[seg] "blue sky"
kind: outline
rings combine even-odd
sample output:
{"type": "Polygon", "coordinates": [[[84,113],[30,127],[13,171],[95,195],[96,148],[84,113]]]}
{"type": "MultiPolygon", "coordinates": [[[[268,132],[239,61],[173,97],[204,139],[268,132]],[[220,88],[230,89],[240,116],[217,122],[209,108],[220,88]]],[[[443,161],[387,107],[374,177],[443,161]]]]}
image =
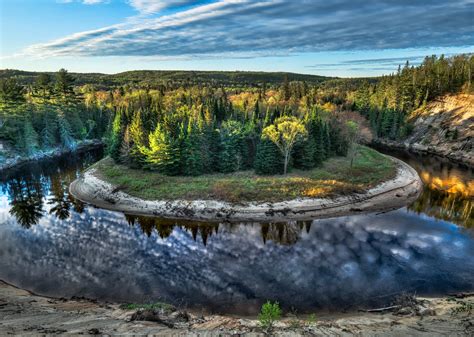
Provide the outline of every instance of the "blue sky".
{"type": "Polygon", "coordinates": [[[0,68],[54,71],[62,67],[71,71],[112,73],[137,69],[238,70],[286,71],[344,77],[380,75],[392,72],[407,59],[417,65],[425,55],[468,53],[474,52],[474,0],[423,0],[330,0],[263,0],[259,1],[241,0],[212,0],[204,1],[182,0],[0,0],[0,68]]]}

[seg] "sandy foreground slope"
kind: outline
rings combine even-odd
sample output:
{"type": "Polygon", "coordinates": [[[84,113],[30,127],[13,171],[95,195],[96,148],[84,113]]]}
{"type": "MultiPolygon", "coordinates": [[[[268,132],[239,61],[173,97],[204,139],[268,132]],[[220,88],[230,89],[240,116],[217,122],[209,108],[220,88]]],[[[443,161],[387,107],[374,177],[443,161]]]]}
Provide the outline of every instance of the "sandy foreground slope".
{"type": "MultiPolygon", "coordinates": [[[[123,310],[116,304],[101,303],[85,299],[57,299],[39,296],[12,286],[0,281],[0,335],[35,335],[128,335],[143,336],[147,335],[164,336],[223,336],[241,334],[248,336],[263,336],[264,334],[256,319],[219,316],[205,316],[179,311],[166,315],[152,321],[136,321],[141,318],[132,310],[123,310]]],[[[419,299],[416,313],[403,307],[396,312],[387,312],[377,313],[359,312],[323,315],[312,323],[293,317],[285,317],[277,323],[271,334],[278,336],[349,336],[353,335],[374,336],[472,336],[474,332],[474,312],[470,313],[464,310],[452,310],[474,305],[474,294],[469,294],[461,298],[441,298],[419,299]]]]}

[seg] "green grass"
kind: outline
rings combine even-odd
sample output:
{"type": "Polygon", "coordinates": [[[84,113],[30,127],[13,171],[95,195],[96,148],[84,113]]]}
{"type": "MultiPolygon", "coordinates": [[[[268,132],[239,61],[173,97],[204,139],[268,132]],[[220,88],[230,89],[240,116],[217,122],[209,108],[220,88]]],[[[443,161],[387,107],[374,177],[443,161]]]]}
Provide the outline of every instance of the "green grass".
{"type": "Polygon", "coordinates": [[[115,164],[112,159],[106,158],[92,166],[97,169],[97,176],[111,183],[130,195],[149,200],[174,200],[178,199],[189,200],[203,199],[233,202],[260,201],[274,202],[293,199],[299,197],[331,197],[364,191],[395,176],[396,170],[394,163],[386,157],[374,150],[360,145],[358,154],[351,170],[350,165],[350,159],[346,157],[331,158],[320,167],[308,171],[294,170],[286,176],[258,176],[252,171],[244,171],[231,174],[220,174],[204,175],[196,177],[170,177],[151,171],[132,169],[122,165],[115,164]]]}

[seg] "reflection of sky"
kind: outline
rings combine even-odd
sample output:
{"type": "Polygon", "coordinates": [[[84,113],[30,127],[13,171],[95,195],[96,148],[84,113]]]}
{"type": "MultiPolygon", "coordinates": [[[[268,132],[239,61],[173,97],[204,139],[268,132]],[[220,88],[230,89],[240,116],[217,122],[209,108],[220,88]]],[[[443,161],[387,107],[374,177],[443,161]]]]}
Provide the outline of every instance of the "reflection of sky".
{"type": "MultiPolygon", "coordinates": [[[[190,232],[176,227],[168,239],[161,239],[155,230],[150,237],[144,235],[138,223],[130,227],[122,214],[88,207],[79,215],[70,204],[70,217],[66,220],[60,220],[48,212],[56,205],[47,203],[54,198],[50,177],[60,171],[61,181],[74,178],[75,167],[82,166],[81,161],[68,161],[55,167],[50,165],[29,170],[31,182],[41,178],[43,192],[47,195],[43,200],[43,217],[29,229],[22,228],[10,213],[9,199],[6,194],[0,194],[0,278],[19,286],[52,296],[84,296],[119,301],[142,302],[161,299],[178,303],[186,303],[222,311],[247,313],[256,311],[264,299],[279,300],[285,307],[293,306],[299,310],[322,308],[341,308],[360,305],[371,306],[388,303],[387,295],[408,291],[424,295],[474,290],[474,240],[466,230],[453,224],[405,209],[378,215],[362,215],[313,221],[309,234],[296,223],[287,224],[279,240],[278,226],[270,226],[264,244],[261,225],[219,225],[218,233],[208,237],[206,247],[199,234],[195,242],[190,232]]],[[[0,185],[0,193],[6,193],[5,185],[0,185]]],[[[435,162],[426,167],[437,167],[435,162]]]]}
{"type": "Polygon", "coordinates": [[[161,239],[155,231],[148,239],[137,225],[129,227],[122,214],[87,207],[83,214],[71,213],[71,219],[61,221],[48,214],[28,231],[12,223],[0,227],[0,278],[44,294],[59,296],[81,295],[112,300],[140,302],[161,299],[190,303],[220,310],[239,311],[244,307],[250,310],[266,299],[278,300],[285,306],[293,306],[302,310],[320,307],[344,307],[359,304],[372,305],[385,300],[384,295],[405,291],[415,291],[419,294],[435,294],[474,289],[474,260],[474,243],[471,237],[448,223],[418,216],[401,210],[379,215],[354,216],[314,221],[309,234],[290,224],[300,238],[292,245],[284,245],[270,241],[263,243],[259,225],[220,225],[218,235],[212,235],[204,247],[200,238],[195,242],[189,232],[176,228],[168,239],[161,239]]]}

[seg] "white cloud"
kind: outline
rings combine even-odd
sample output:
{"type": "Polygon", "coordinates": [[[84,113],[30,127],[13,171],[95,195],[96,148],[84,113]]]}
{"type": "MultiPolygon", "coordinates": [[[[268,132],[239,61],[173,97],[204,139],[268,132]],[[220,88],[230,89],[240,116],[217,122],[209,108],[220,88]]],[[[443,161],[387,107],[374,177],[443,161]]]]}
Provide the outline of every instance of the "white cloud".
{"type": "Polygon", "coordinates": [[[195,5],[199,3],[199,1],[191,0],[129,0],[129,4],[138,11],[145,14],[149,14],[156,13],[166,8],[170,8],[191,5],[195,5]]]}
{"type": "MultiPolygon", "coordinates": [[[[259,1],[241,0],[222,0],[213,3],[195,6],[189,9],[182,9],[173,14],[156,17],[142,17],[97,30],[78,33],[49,43],[32,46],[26,51],[30,54],[44,56],[148,56],[168,58],[217,57],[242,57],[324,51],[373,50],[438,47],[472,46],[474,33],[472,22],[474,7],[471,1],[455,0],[447,2],[443,0],[426,0],[422,2],[406,0],[334,0],[330,2],[321,0],[263,0],[259,1]]],[[[149,14],[169,7],[189,5],[197,2],[186,0],[165,1],[151,0],[128,0],[142,14],[149,14]]]]}
{"type": "Polygon", "coordinates": [[[56,0],[57,3],[68,4],[68,3],[79,2],[86,5],[92,5],[105,3],[109,3],[110,0],[56,0]]]}

